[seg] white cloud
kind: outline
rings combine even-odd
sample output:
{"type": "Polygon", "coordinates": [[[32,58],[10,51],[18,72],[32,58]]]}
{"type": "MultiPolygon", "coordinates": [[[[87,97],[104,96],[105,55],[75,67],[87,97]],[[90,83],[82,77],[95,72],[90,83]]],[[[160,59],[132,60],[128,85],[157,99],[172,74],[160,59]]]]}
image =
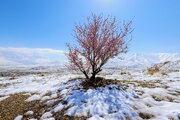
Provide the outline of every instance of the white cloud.
{"type": "Polygon", "coordinates": [[[60,50],[49,49],[37,48],[6,48],[0,47],[0,66],[4,66],[21,65],[46,65],[57,64],[61,63],[66,60],[65,53],[64,51],[60,50]]]}
{"type": "Polygon", "coordinates": [[[46,49],[40,48],[6,48],[0,47],[0,52],[11,52],[16,53],[29,55],[36,54],[53,54],[60,55],[64,55],[65,52],[61,50],[48,49],[47,47],[46,49]]]}
{"type": "Polygon", "coordinates": [[[10,61],[3,57],[0,57],[0,66],[8,66],[21,65],[21,64],[11,61],[10,61]]]}

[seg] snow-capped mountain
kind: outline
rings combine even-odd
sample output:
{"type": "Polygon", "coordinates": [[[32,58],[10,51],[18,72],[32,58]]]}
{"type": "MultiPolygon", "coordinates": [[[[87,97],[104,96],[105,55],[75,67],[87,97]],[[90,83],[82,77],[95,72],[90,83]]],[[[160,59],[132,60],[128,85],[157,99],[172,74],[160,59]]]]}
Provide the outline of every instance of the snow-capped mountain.
{"type": "Polygon", "coordinates": [[[168,61],[161,63],[156,64],[153,66],[158,66],[159,67],[161,71],[175,71],[180,70],[180,59],[178,60],[172,61],[168,61]]]}
{"type": "MultiPolygon", "coordinates": [[[[36,66],[41,66],[41,69],[47,66],[64,66],[65,63],[67,63],[67,59],[65,55],[65,52],[60,50],[46,49],[40,49],[20,48],[0,48],[0,67],[10,67],[35,66],[37,69],[38,67],[36,66]]],[[[116,68],[120,68],[124,67],[129,68],[146,68],[151,66],[155,64],[161,63],[167,61],[171,61],[171,62],[180,60],[180,54],[178,53],[154,53],[144,54],[130,53],[125,55],[121,55],[110,60],[105,67],[116,68]]]]}
{"type": "Polygon", "coordinates": [[[146,68],[152,66],[152,65],[164,62],[169,61],[173,62],[174,61],[180,60],[180,54],[178,53],[155,53],[143,54],[139,54],[135,53],[133,54],[127,54],[122,57],[117,57],[113,59],[111,59],[108,63],[107,67],[111,66],[112,67],[124,67],[141,68],[146,68]]]}

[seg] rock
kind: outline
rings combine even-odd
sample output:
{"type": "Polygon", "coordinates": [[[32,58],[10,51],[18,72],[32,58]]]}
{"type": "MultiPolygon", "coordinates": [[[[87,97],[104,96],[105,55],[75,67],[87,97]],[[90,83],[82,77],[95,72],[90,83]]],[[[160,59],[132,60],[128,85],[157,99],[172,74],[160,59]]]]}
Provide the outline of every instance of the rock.
{"type": "Polygon", "coordinates": [[[32,111],[28,111],[24,114],[28,116],[29,115],[30,116],[34,114],[34,112],[32,111]]]}

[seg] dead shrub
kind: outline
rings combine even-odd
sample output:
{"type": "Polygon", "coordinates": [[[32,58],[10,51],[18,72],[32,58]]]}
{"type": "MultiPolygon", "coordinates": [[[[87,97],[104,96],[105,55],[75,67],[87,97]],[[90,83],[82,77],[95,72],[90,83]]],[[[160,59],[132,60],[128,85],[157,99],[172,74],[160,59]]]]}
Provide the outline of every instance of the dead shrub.
{"type": "Polygon", "coordinates": [[[99,87],[103,87],[107,85],[114,84],[121,85],[121,81],[115,80],[107,79],[100,77],[96,77],[94,81],[88,80],[83,81],[81,84],[82,85],[84,89],[93,89],[99,87]]]}
{"type": "Polygon", "coordinates": [[[150,119],[154,117],[154,115],[148,113],[144,113],[140,112],[139,115],[141,118],[146,119],[150,119]]]}
{"type": "Polygon", "coordinates": [[[152,75],[153,75],[161,70],[160,69],[158,66],[154,66],[154,67],[149,68],[147,74],[152,75]]]}
{"type": "Polygon", "coordinates": [[[168,76],[168,73],[164,71],[162,71],[161,74],[163,76],[168,76]]]}

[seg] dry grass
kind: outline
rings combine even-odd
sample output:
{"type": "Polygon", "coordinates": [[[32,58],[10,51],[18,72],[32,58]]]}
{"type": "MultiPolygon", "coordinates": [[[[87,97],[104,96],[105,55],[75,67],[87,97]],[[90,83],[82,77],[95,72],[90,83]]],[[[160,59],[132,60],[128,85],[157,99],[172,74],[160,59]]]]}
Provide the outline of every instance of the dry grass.
{"type": "Polygon", "coordinates": [[[47,72],[28,72],[14,71],[9,71],[5,72],[0,72],[0,77],[10,77],[10,79],[14,80],[12,79],[16,79],[16,77],[30,75],[43,75],[41,76],[48,74],[47,72]]]}
{"type": "Polygon", "coordinates": [[[105,87],[106,85],[115,84],[119,85],[120,86],[121,85],[121,81],[117,80],[105,79],[101,77],[97,77],[94,81],[87,80],[82,82],[81,85],[82,85],[84,89],[94,89],[98,87],[105,87]]]}
{"type": "Polygon", "coordinates": [[[0,84],[0,88],[5,88],[11,85],[10,83],[6,83],[4,84],[0,84]]]}
{"type": "Polygon", "coordinates": [[[0,84],[0,88],[3,89],[1,88],[5,88],[11,85],[14,85],[19,83],[21,82],[12,82],[14,83],[10,83],[0,84]]]}
{"type": "Polygon", "coordinates": [[[29,107],[28,103],[25,103],[24,100],[27,99],[28,96],[27,95],[19,94],[16,94],[12,95],[6,99],[2,101],[0,101],[0,106],[1,110],[0,111],[0,120],[12,120],[18,115],[19,115],[23,114],[25,109],[29,107]]]}
{"type": "Polygon", "coordinates": [[[173,102],[175,100],[173,98],[166,96],[162,96],[152,95],[152,98],[157,101],[164,101],[173,102]]]}
{"type": "Polygon", "coordinates": [[[147,74],[150,75],[154,75],[156,73],[160,72],[160,68],[158,66],[154,66],[154,67],[149,68],[147,74]]]}
{"type": "Polygon", "coordinates": [[[148,81],[133,80],[120,80],[122,86],[123,85],[127,85],[131,84],[135,86],[136,87],[151,88],[158,88],[156,87],[168,88],[168,86],[162,83],[161,82],[160,80],[148,81]]]}
{"type": "Polygon", "coordinates": [[[130,72],[120,72],[120,75],[131,75],[130,72]]]}
{"type": "Polygon", "coordinates": [[[142,119],[146,119],[144,120],[150,119],[154,117],[154,115],[146,113],[144,113],[140,112],[139,115],[142,119]]]}
{"type": "Polygon", "coordinates": [[[150,81],[146,81],[130,80],[120,80],[106,79],[101,77],[97,77],[95,81],[89,81],[87,80],[82,82],[81,85],[82,85],[84,89],[93,89],[99,87],[103,87],[107,85],[114,84],[118,85],[119,86],[125,90],[128,86],[129,85],[131,84],[135,86],[136,87],[150,88],[154,88],[161,87],[166,89],[167,87],[168,89],[168,86],[160,82],[162,81],[158,80],[150,81]]]}
{"type": "MultiPolygon", "coordinates": [[[[43,113],[50,111],[52,109],[61,102],[61,103],[66,104],[68,103],[65,101],[60,100],[55,102],[51,104],[45,104],[45,102],[42,102],[38,100],[37,101],[25,102],[25,100],[30,96],[23,94],[25,93],[18,93],[20,94],[15,94],[11,95],[6,99],[2,101],[0,101],[0,120],[12,120],[19,115],[23,115],[23,119],[24,120],[28,120],[32,118],[38,119],[39,120],[43,113]],[[35,113],[32,115],[24,115],[27,111],[32,111],[35,113]]],[[[57,120],[85,120],[88,118],[86,117],[73,117],[65,115],[65,109],[62,110],[62,111],[55,113],[53,113],[53,117],[57,120]]]]}
{"type": "Polygon", "coordinates": [[[163,76],[168,76],[168,73],[164,71],[163,70],[160,74],[163,76]]]}

